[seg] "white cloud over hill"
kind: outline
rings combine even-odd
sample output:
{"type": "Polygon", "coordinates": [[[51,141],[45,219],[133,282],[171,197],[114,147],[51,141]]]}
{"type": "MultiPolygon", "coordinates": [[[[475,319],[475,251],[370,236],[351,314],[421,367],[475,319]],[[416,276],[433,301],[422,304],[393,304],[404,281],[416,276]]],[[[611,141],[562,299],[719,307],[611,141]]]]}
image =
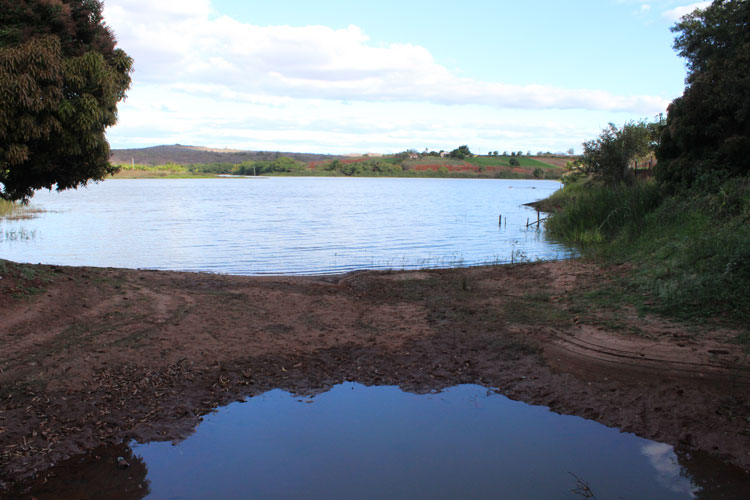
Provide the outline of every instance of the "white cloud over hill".
{"type": "MultiPolygon", "coordinates": [[[[344,127],[339,136],[331,135],[326,144],[347,143],[342,149],[357,147],[352,136],[359,120],[369,125],[359,138],[361,143],[379,142],[366,134],[379,134],[381,146],[387,143],[381,131],[395,132],[394,116],[400,116],[399,123],[413,123],[412,140],[440,139],[420,132],[449,107],[454,124],[477,122],[478,107],[491,108],[496,119],[488,130],[477,129],[472,136],[485,136],[501,129],[514,129],[496,122],[515,110],[514,119],[521,130],[545,120],[537,116],[521,118],[517,111],[587,110],[593,112],[620,112],[648,116],[664,111],[669,101],[662,97],[645,95],[616,95],[603,90],[585,88],[559,88],[534,84],[516,85],[461,76],[437,62],[427,48],[407,43],[381,43],[371,40],[361,28],[352,25],[340,30],[325,26],[261,26],[244,23],[212,11],[210,0],[108,0],[105,4],[105,19],[114,30],[120,46],[135,59],[134,87],[127,102],[121,105],[121,123],[109,135],[114,147],[132,145],[157,135],[144,133],[174,121],[170,137],[177,136],[177,142],[209,143],[205,136],[213,137],[215,146],[259,147],[259,136],[267,136],[269,145],[281,146],[275,136],[287,134],[282,138],[289,142],[291,133],[303,144],[321,139],[321,116],[331,125],[338,123],[344,127]],[[403,115],[418,108],[423,117],[421,126],[403,115]],[[264,123],[266,128],[257,131],[256,123],[264,123]],[[227,133],[222,143],[219,129],[227,133]]],[[[464,130],[446,125],[447,146],[468,141],[464,130]]],[[[577,139],[571,144],[558,141],[561,149],[576,145],[577,139]]]]}

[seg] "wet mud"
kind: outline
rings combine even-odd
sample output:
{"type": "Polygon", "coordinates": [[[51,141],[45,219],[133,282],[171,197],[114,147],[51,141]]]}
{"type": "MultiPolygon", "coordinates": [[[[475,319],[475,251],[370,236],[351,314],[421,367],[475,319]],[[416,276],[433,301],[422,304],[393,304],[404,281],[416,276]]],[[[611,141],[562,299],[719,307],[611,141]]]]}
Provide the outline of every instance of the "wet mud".
{"type": "Polygon", "coordinates": [[[582,293],[603,287],[621,271],[574,260],[560,262],[406,272],[360,272],[328,277],[247,277],[186,273],[6,264],[0,285],[0,477],[3,489],[31,477],[43,478],[50,467],[81,454],[130,441],[179,440],[191,434],[203,416],[219,406],[276,388],[303,395],[319,394],[346,380],[368,385],[396,385],[409,392],[426,392],[466,383],[492,387],[510,398],[547,406],[559,413],[577,415],[674,446],[684,454],[705,453],[745,470],[750,469],[750,359],[736,339],[740,331],[715,325],[687,325],[621,308],[609,309],[581,299],[582,293]]]}

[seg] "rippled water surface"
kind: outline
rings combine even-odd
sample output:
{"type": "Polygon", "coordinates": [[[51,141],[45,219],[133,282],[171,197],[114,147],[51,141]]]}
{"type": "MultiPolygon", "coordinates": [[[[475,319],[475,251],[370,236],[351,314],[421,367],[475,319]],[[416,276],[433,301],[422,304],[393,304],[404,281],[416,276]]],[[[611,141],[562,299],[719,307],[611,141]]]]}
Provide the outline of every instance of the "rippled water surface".
{"type": "Polygon", "coordinates": [[[0,221],[0,257],[20,262],[220,272],[234,274],[305,274],[345,272],[354,269],[445,267],[541,258],[548,259],[568,257],[571,251],[562,245],[545,239],[543,231],[525,228],[527,219],[536,220],[536,212],[522,204],[547,197],[561,185],[551,181],[454,179],[334,178],[257,178],[245,179],[110,180],[74,191],[37,193],[31,204],[46,211],[31,220],[0,221]],[[503,214],[505,224],[498,226],[498,215],[503,214]]]}
{"type": "Polygon", "coordinates": [[[48,481],[35,485],[26,493],[40,500],[106,498],[118,500],[155,499],[466,499],[545,500],[586,498],[584,492],[603,500],[741,499],[750,487],[747,476],[734,469],[676,450],[668,445],[642,439],[581,418],[555,414],[544,408],[513,401],[477,385],[457,386],[435,394],[410,394],[393,387],[369,387],[347,382],[315,397],[299,397],[277,390],[230,405],[207,417],[192,436],[177,444],[166,442],[101,449],[86,457],[70,460],[48,481]],[[117,456],[123,456],[131,466],[125,470],[117,469],[117,456]]]}

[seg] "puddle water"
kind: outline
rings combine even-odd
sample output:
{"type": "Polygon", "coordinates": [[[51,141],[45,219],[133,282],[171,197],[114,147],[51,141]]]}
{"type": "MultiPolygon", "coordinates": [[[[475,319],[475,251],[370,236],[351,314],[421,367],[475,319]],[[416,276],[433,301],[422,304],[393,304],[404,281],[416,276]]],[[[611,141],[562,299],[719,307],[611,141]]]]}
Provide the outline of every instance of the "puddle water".
{"type": "Polygon", "coordinates": [[[347,382],[313,398],[293,396],[278,389],[223,408],[205,418],[194,434],[176,445],[169,442],[125,445],[103,449],[70,460],[58,467],[45,484],[27,485],[21,498],[54,499],[295,499],[460,499],[578,499],[590,493],[599,499],[740,499],[750,491],[750,478],[740,470],[725,466],[709,458],[692,456],[661,443],[652,442],[578,417],[556,415],[547,409],[510,400],[483,387],[471,385],[453,387],[439,393],[418,395],[403,392],[396,387],[369,387],[347,382]],[[117,469],[117,456],[123,456],[131,465],[126,469],[117,469]]]}

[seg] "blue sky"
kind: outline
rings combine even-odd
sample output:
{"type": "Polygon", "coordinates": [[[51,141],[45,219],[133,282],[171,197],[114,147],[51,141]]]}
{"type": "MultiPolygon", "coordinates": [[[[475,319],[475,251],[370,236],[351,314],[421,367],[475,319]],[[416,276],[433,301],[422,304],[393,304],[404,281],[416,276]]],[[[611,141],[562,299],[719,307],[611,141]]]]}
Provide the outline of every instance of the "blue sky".
{"type": "Polygon", "coordinates": [[[113,149],[179,143],[223,148],[335,153],[394,152],[406,149],[451,149],[467,143],[474,152],[497,150],[566,151],[597,135],[607,123],[654,117],[683,92],[685,66],[672,49],[674,35],[669,29],[681,15],[706,4],[669,0],[493,1],[301,1],[267,2],[220,0],[106,0],[104,17],[116,33],[120,46],[135,59],[134,83],[126,102],[120,104],[120,122],[107,133],[113,149]]]}

